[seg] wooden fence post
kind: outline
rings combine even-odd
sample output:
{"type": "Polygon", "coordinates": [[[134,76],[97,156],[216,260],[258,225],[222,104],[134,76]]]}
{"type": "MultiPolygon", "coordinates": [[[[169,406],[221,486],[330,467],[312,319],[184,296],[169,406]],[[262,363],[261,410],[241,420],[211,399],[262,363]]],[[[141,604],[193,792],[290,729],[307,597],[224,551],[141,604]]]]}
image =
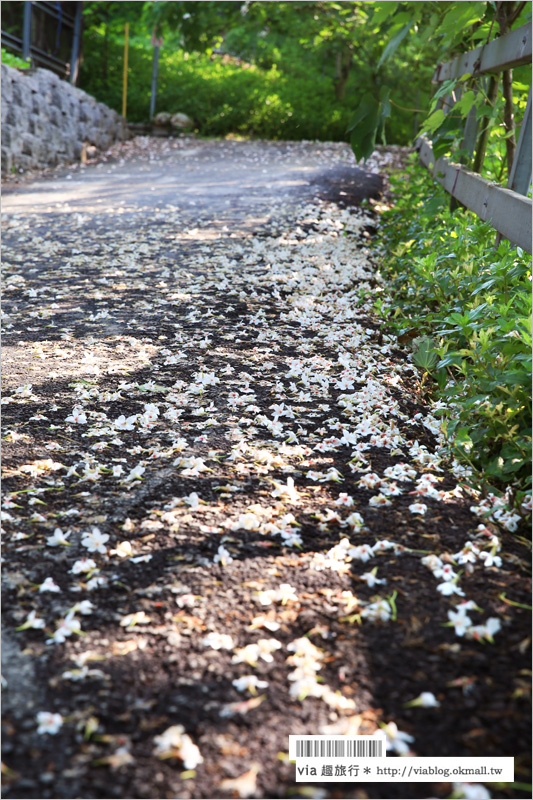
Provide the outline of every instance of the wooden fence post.
{"type": "MultiPolygon", "coordinates": [[[[474,153],[479,126],[476,107],[474,105],[468,114],[464,130],[463,138],[460,149],[466,152],[467,156],[461,156],[459,160],[462,164],[469,166],[474,153]]],[[[452,196],[450,199],[450,211],[453,212],[462,205],[452,196]]]]}
{"type": "MultiPolygon", "coordinates": [[[[532,181],[532,150],[531,146],[532,138],[532,132],[531,87],[520,131],[518,142],[516,149],[507,184],[508,188],[523,195],[527,195],[532,181]]],[[[500,243],[502,236],[498,232],[495,242],[496,247],[500,243]]]]}
{"type": "Polygon", "coordinates": [[[508,181],[508,188],[521,194],[527,195],[532,179],[532,152],[531,148],[532,134],[532,92],[530,88],[527,104],[519,135],[515,156],[512,166],[508,181]]]}

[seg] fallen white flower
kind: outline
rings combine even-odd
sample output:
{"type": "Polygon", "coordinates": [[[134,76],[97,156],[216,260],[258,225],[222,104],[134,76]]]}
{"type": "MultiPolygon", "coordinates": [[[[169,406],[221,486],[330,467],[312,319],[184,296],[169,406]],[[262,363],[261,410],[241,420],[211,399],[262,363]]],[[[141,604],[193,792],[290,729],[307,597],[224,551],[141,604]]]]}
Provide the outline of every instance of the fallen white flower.
{"type": "Polygon", "coordinates": [[[36,718],[38,724],[37,733],[40,734],[47,734],[54,735],[58,733],[63,724],[63,719],[62,714],[43,711],[37,713],[36,718]]]}
{"type": "Polygon", "coordinates": [[[163,759],[171,757],[178,758],[182,761],[186,770],[195,769],[198,764],[203,763],[203,758],[198,747],[193,742],[189,735],[185,733],[185,728],[181,725],[176,725],[169,728],[161,734],[154,737],[155,748],[153,754],[159,758],[163,759]]]}
{"type": "Polygon", "coordinates": [[[260,689],[267,688],[269,684],[267,681],[261,681],[254,675],[245,675],[232,681],[232,685],[240,692],[248,690],[255,694],[255,689],[260,689]]]}
{"type": "Polygon", "coordinates": [[[215,631],[212,631],[206,635],[202,641],[202,644],[216,650],[225,649],[229,650],[234,648],[234,642],[231,636],[227,634],[221,634],[215,631]]]}

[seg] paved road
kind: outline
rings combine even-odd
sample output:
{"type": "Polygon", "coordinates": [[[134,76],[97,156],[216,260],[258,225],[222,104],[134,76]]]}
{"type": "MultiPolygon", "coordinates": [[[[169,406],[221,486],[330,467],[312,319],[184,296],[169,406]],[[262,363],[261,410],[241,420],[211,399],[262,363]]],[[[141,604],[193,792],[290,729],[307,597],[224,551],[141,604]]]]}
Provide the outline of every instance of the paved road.
{"type": "Polygon", "coordinates": [[[303,193],[324,193],[343,202],[357,203],[365,197],[377,197],[383,184],[375,165],[365,170],[358,168],[348,145],[326,143],[211,141],[189,139],[179,140],[140,140],[145,146],[127,143],[116,149],[117,156],[105,162],[62,169],[57,176],[36,179],[19,186],[5,188],[3,194],[3,213],[18,214],[85,212],[91,213],[165,210],[179,206],[207,206],[215,210],[233,207],[250,212],[251,208],[267,207],[290,197],[301,199],[303,193]]]}
{"type": "MultiPolygon", "coordinates": [[[[10,798],[288,797],[295,792],[294,769],[283,757],[290,734],[365,734],[385,723],[397,754],[409,744],[418,755],[512,755],[526,764],[531,729],[519,703],[528,666],[529,551],[519,539],[501,537],[502,569],[450,570],[450,554],[498,551],[499,539],[477,531],[480,520],[440,456],[439,422],[420,399],[417,371],[372,310],[383,283],[368,234],[369,216],[314,199],[319,197],[346,203],[379,190],[380,175],[357,169],[347,145],[142,139],[122,144],[98,164],[77,165],[7,188],[4,194],[3,479],[4,570],[4,760],[10,798]],[[466,619],[457,610],[455,627],[473,619],[472,635],[445,625],[457,600],[438,583],[446,573],[452,592],[470,603],[466,619]],[[410,708],[424,691],[434,708],[410,708]],[[486,632],[496,634],[491,645],[475,640],[486,632]]],[[[311,791],[313,797],[390,797],[387,784],[349,784],[311,791]]],[[[441,785],[396,787],[398,797],[450,796],[449,786],[441,785]]]]}

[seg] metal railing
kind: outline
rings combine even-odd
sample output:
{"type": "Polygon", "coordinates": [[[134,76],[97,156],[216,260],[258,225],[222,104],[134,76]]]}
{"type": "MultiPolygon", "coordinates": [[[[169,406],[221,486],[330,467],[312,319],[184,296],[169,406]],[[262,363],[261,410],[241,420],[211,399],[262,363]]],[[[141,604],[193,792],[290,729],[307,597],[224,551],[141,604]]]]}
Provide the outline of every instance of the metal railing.
{"type": "MultiPolygon", "coordinates": [[[[474,107],[467,117],[461,149],[472,157],[477,146],[474,161],[474,169],[469,169],[464,164],[455,163],[444,157],[435,158],[431,142],[426,137],[418,137],[417,147],[422,164],[432,172],[433,176],[455,200],[492,225],[501,237],[506,238],[526,251],[532,254],[532,200],[526,196],[530,189],[532,177],[532,126],[531,87],[517,145],[506,187],[481,177],[477,171],[481,169],[484,156],[482,137],[478,137],[479,122],[474,107]]],[[[463,54],[437,68],[433,79],[437,84],[469,75],[473,77],[498,74],[509,69],[531,63],[532,53],[532,33],[530,25],[524,25],[485,45],[463,54]]],[[[443,102],[443,110],[448,110],[453,105],[446,97],[443,102]]]]}
{"type": "Polygon", "coordinates": [[[1,29],[1,45],[19,54],[33,66],[44,66],[55,72],[63,78],[68,78],[72,84],[76,83],[78,71],[82,21],[82,2],[65,3],[35,2],[26,0],[23,4],[23,15],[17,24],[13,24],[11,30],[1,29]],[[60,39],[66,32],[70,59],[66,60],[58,55],[60,47],[60,39]],[[49,32],[45,30],[48,22],[54,20],[53,43],[49,32]],[[70,13],[71,8],[75,13],[70,13]]]}

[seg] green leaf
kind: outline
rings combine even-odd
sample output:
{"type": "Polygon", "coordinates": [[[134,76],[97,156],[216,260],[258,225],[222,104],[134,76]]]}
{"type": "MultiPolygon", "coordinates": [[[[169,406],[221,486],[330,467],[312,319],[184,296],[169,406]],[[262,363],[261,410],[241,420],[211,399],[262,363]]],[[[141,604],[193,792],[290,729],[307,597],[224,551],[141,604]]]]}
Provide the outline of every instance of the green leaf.
{"type": "Polygon", "coordinates": [[[455,432],[455,443],[458,445],[469,448],[473,445],[469,430],[466,428],[461,428],[455,432]]]}
{"type": "Polygon", "coordinates": [[[378,70],[382,65],[382,64],[390,58],[394,54],[401,43],[408,33],[413,23],[412,18],[407,24],[399,30],[388,43],[383,52],[377,65],[378,70]]]}
{"type": "Polygon", "coordinates": [[[352,148],[357,160],[363,159],[367,160],[374,150],[378,137],[383,143],[384,139],[385,120],[390,116],[391,109],[389,99],[390,87],[382,87],[379,100],[369,93],[364,94],[359,106],[355,111],[351,119],[347,132],[351,132],[350,141],[352,148]]]}
{"type": "Polygon", "coordinates": [[[458,111],[462,116],[467,116],[470,111],[475,104],[477,97],[474,91],[470,90],[465,93],[455,105],[453,110],[454,112],[458,111]]]}
{"type": "Polygon", "coordinates": [[[376,100],[370,93],[366,93],[363,97],[359,105],[352,116],[347,127],[347,132],[351,131],[361,124],[363,120],[369,116],[376,109],[376,100]]]}
{"type": "Polygon", "coordinates": [[[412,341],[414,345],[415,343],[417,348],[413,355],[413,362],[418,366],[428,371],[438,362],[438,356],[434,349],[435,345],[434,340],[429,337],[421,337],[412,341]]]}
{"type": "Polygon", "coordinates": [[[473,2],[463,2],[452,6],[445,16],[438,30],[439,33],[450,37],[452,42],[459,37],[463,37],[465,31],[480,19],[483,15],[482,3],[473,2]]]}
{"type": "Polygon", "coordinates": [[[434,133],[442,124],[447,117],[442,109],[438,109],[429,116],[426,120],[423,127],[424,131],[430,134],[434,133]]]}
{"type": "Polygon", "coordinates": [[[532,343],[532,318],[519,318],[517,321],[518,325],[517,326],[519,332],[521,333],[521,337],[528,347],[531,347],[532,343]]]}
{"type": "Polygon", "coordinates": [[[374,13],[371,22],[373,25],[380,26],[392,15],[393,15],[399,6],[399,2],[383,2],[374,4],[374,13]]]}
{"type": "MultiPolygon", "coordinates": [[[[433,154],[436,160],[450,153],[453,146],[453,142],[449,139],[444,137],[433,143],[433,154]]],[[[443,172],[440,170],[436,177],[443,179],[445,176],[443,172]]]]}
{"type": "Polygon", "coordinates": [[[383,120],[389,118],[391,113],[391,106],[389,98],[391,90],[392,88],[383,86],[380,91],[381,109],[381,116],[383,120]]]}
{"type": "Polygon", "coordinates": [[[375,149],[376,137],[377,130],[373,133],[362,138],[355,132],[353,132],[350,139],[350,143],[355,156],[357,160],[363,159],[366,161],[375,149]]]}

